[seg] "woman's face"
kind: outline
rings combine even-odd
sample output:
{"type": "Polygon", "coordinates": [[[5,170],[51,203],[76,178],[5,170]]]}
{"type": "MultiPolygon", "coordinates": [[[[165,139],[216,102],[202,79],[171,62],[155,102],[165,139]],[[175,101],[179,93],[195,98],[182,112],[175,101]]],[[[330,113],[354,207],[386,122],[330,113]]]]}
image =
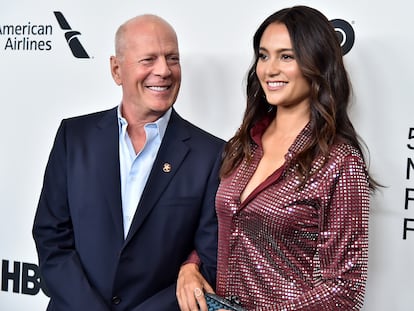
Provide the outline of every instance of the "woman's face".
{"type": "Polygon", "coordinates": [[[309,107],[310,85],[303,75],[298,63],[297,63],[288,30],[284,24],[278,23],[273,23],[266,28],[260,40],[259,53],[258,61],[256,67],[256,73],[267,99],[268,103],[282,108],[291,108],[305,105],[309,107]]]}

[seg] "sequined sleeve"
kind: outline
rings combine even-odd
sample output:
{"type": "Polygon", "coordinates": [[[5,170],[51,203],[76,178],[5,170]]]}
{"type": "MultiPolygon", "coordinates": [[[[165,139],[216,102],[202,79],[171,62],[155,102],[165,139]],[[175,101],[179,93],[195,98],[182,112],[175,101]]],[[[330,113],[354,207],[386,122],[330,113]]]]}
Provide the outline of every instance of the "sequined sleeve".
{"type": "Polygon", "coordinates": [[[342,158],[339,162],[327,163],[330,167],[325,173],[324,183],[320,185],[323,201],[319,223],[319,232],[316,255],[313,259],[315,286],[301,295],[276,306],[272,306],[268,308],[260,308],[256,310],[318,310],[358,310],[362,308],[367,275],[368,253],[368,226],[369,204],[369,190],[365,166],[360,156],[355,153],[342,158]]]}

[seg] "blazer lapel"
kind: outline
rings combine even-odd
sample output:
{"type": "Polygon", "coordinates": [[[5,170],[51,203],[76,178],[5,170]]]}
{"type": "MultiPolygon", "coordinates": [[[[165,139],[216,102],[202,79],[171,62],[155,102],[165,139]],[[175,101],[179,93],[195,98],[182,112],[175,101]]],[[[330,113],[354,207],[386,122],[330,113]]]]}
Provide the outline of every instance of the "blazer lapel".
{"type": "Polygon", "coordinates": [[[103,191],[102,195],[105,199],[111,212],[114,225],[117,235],[123,239],[122,208],[120,181],[119,154],[119,132],[117,118],[117,108],[113,108],[106,113],[97,125],[97,135],[91,144],[94,145],[97,152],[98,158],[97,164],[100,176],[99,182],[103,191]]]}
{"type": "Polygon", "coordinates": [[[189,151],[189,147],[184,142],[184,140],[189,138],[189,133],[183,125],[183,121],[173,109],[169,123],[152,169],[138,206],[126,240],[126,244],[132,238],[144,221],[151,210],[156,204],[167,186],[171,181],[179,168],[186,155],[189,151]]]}

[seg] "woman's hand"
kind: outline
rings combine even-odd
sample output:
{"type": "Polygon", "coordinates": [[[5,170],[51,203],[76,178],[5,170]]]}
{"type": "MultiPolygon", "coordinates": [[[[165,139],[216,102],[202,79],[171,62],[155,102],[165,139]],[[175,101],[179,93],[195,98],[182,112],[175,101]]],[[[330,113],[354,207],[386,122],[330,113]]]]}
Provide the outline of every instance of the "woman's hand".
{"type": "Polygon", "coordinates": [[[182,311],[208,311],[207,305],[204,296],[204,292],[214,293],[212,288],[205,279],[199,271],[198,265],[193,263],[187,263],[182,266],[179,273],[177,281],[177,285],[176,294],[179,305],[182,311]]]}

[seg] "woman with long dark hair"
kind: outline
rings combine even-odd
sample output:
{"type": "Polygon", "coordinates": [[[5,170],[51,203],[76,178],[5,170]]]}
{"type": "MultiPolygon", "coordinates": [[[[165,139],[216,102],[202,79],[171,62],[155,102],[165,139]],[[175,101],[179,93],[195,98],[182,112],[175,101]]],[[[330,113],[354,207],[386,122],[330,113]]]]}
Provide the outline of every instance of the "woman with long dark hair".
{"type": "MultiPolygon", "coordinates": [[[[216,293],[224,297],[237,297],[246,310],[357,310],[363,305],[368,263],[368,225],[370,190],[374,190],[379,186],[368,174],[363,152],[363,146],[350,120],[347,110],[351,95],[351,87],[343,61],[341,48],[335,32],[328,19],[316,9],[304,6],[297,6],[278,11],[267,18],[254,34],[253,44],[255,57],[247,78],[247,106],[241,126],[233,138],[227,143],[221,170],[221,182],[215,199],[219,225],[218,261],[216,293]]],[[[186,288],[190,298],[192,288],[186,288]]]]}

